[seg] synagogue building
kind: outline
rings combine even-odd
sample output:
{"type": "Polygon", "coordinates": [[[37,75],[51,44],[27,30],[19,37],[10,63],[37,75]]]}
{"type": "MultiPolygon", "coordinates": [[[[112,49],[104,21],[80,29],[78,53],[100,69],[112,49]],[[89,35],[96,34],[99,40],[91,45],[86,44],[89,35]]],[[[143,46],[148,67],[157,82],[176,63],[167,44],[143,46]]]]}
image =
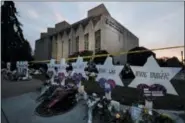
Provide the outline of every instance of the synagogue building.
{"type": "MultiPolygon", "coordinates": [[[[93,51],[104,50],[108,51],[110,53],[114,53],[123,51],[127,51],[135,47],[139,46],[139,39],[130,31],[123,26],[113,18],[112,18],[110,14],[106,8],[103,4],[100,4],[100,5],[94,8],[93,8],[87,12],[87,16],[86,18],[75,23],[71,24],[65,21],[55,24],[55,28],[47,28],[47,32],[41,33],[40,35],[40,39],[36,40],[35,47],[35,59],[38,60],[49,60],[52,58],[59,60],[63,57],[64,58],[66,58],[71,54],[78,51],[89,50],[93,51]]],[[[126,55],[115,56],[114,58],[115,62],[119,62],[123,64],[126,62],[126,55]]]]}

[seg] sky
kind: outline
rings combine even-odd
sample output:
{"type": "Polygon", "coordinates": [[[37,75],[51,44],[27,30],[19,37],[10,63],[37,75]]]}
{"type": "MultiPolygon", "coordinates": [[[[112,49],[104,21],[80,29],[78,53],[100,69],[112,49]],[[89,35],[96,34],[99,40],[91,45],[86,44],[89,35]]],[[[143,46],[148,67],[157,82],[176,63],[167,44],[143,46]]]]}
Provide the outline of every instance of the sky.
{"type": "MultiPolygon", "coordinates": [[[[23,28],[23,33],[25,37],[30,43],[33,51],[35,47],[35,40],[40,39],[40,32],[47,32],[47,27],[54,27],[56,23],[58,23],[65,20],[71,24],[80,20],[87,17],[87,11],[92,8],[102,3],[104,4],[113,18],[114,18],[133,33],[139,38],[139,45],[145,47],[149,49],[167,47],[184,45],[184,2],[15,2],[16,7],[19,13],[19,20],[23,25],[22,30],[23,28]]],[[[184,51],[184,47],[179,49],[175,49],[159,51],[156,52],[157,57],[161,57],[165,56],[167,57],[171,57],[175,56],[181,59],[181,51],[184,51]]]]}

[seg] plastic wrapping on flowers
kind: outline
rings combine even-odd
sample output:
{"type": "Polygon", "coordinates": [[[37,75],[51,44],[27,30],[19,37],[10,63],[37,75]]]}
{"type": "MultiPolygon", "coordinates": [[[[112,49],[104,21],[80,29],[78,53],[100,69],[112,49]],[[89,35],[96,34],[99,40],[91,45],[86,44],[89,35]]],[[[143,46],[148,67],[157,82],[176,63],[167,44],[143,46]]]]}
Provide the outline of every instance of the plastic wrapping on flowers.
{"type": "Polygon", "coordinates": [[[47,73],[50,79],[53,75],[55,73],[52,71],[48,71],[47,73]]]}
{"type": "Polygon", "coordinates": [[[65,74],[62,72],[61,71],[58,75],[58,77],[59,81],[63,81],[65,77],[65,74]]]}

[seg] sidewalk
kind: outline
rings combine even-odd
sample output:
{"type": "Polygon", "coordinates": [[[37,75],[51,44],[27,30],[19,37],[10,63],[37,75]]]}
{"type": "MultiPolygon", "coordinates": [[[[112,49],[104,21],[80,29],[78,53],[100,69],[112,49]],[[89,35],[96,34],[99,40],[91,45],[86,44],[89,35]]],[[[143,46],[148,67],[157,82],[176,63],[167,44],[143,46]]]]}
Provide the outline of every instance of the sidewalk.
{"type": "MultiPolygon", "coordinates": [[[[31,93],[27,93],[20,96],[4,99],[2,99],[2,109],[5,113],[5,114],[9,121],[9,123],[73,123],[78,121],[80,123],[86,123],[86,120],[83,120],[83,118],[86,114],[86,110],[85,105],[84,107],[82,103],[80,103],[72,110],[62,115],[58,115],[58,116],[44,118],[44,117],[37,116],[34,111],[37,104],[35,101],[36,97],[37,97],[37,93],[33,92],[29,92],[31,93]]],[[[184,122],[177,114],[178,113],[183,113],[181,112],[176,112],[176,114],[175,114],[171,113],[171,111],[163,110],[156,110],[160,112],[160,113],[164,113],[169,116],[173,118],[176,122],[177,123],[184,123],[184,122]]],[[[126,107],[130,107],[128,106],[123,106],[126,107]]],[[[6,121],[3,123],[7,123],[6,121]]],[[[6,120],[5,118],[4,120],[6,120]]]]}
{"type": "Polygon", "coordinates": [[[82,104],[84,103],[80,103],[70,111],[62,115],[59,115],[51,117],[41,117],[35,114],[35,108],[38,104],[35,101],[37,94],[33,92],[29,92],[31,93],[24,94],[20,96],[4,99],[2,99],[2,109],[5,113],[5,114],[9,121],[9,123],[76,123],[87,123],[87,121],[82,119],[86,116],[86,112],[87,114],[86,107],[82,104]]]}
{"type": "MultiPolygon", "coordinates": [[[[15,82],[2,81],[2,111],[3,109],[2,115],[1,113],[2,119],[2,123],[73,123],[77,121],[81,123],[88,123],[83,119],[86,114],[86,110],[83,105],[80,104],[76,106],[73,110],[63,115],[56,116],[49,118],[43,118],[36,115],[34,111],[37,105],[35,101],[37,94],[34,92],[38,86],[39,88],[42,83],[41,81],[34,79],[33,80],[25,82],[15,82]],[[7,118],[9,122],[7,122],[6,118],[7,116],[7,118]],[[6,116],[3,115],[3,112],[4,112],[6,116]]],[[[171,111],[163,110],[158,110],[159,112],[164,113],[175,119],[177,123],[185,123],[185,122],[177,115],[183,113],[181,112],[176,112],[172,113],[171,111]]]]}
{"type": "Polygon", "coordinates": [[[181,118],[177,115],[179,114],[182,114],[182,112],[171,113],[173,112],[167,110],[165,110],[167,111],[163,110],[157,110],[158,112],[163,113],[172,118],[175,122],[176,123],[185,123],[185,121],[181,118]]]}
{"type": "MultiPolygon", "coordinates": [[[[172,118],[175,122],[176,123],[185,123],[185,121],[178,115],[185,115],[185,112],[183,111],[175,111],[167,110],[157,109],[153,109],[156,111],[160,113],[162,113],[172,118]]],[[[121,104],[121,108],[130,108],[130,106],[122,105],[121,104]]]]}

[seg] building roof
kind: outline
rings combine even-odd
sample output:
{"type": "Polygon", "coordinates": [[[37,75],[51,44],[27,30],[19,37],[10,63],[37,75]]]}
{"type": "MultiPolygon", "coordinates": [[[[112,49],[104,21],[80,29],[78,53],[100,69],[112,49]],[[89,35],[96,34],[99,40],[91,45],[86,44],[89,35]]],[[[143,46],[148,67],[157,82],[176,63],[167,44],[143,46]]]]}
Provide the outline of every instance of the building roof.
{"type": "Polygon", "coordinates": [[[88,17],[92,16],[96,16],[100,14],[111,16],[104,4],[101,4],[93,8],[88,11],[88,16],[87,14],[88,17]]]}
{"type": "MultiPolygon", "coordinates": [[[[68,25],[70,26],[59,31],[55,31],[54,33],[50,33],[52,34],[45,36],[48,37],[53,36],[58,34],[59,33],[64,33],[66,30],[67,34],[69,34],[71,29],[74,29],[76,32],[80,24],[81,25],[82,25],[83,28],[85,28],[86,24],[87,26],[90,20],[92,21],[94,25],[101,19],[101,15],[97,15],[99,16],[94,16],[88,17],[77,22],[70,25],[68,25]]],[[[43,38],[45,38],[44,36],[43,38]]]]}
{"type": "MultiPolygon", "coordinates": [[[[130,34],[134,36],[134,37],[138,39],[137,36],[136,36],[126,28],[113,18],[110,15],[108,11],[104,5],[105,4],[101,4],[93,8],[88,11],[88,17],[81,20],[68,26],[68,25],[63,28],[64,29],[57,28],[59,29],[53,28],[52,28],[54,31],[51,30],[51,28],[49,33],[48,32],[42,36],[41,37],[40,39],[47,37],[56,36],[58,33],[63,34],[65,31],[68,35],[70,33],[71,29],[74,29],[75,33],[81,24],[84,29],[91,20],[93,23],[93,25],[97,25],[95,24],[100,20],[102,15],[106,15],[111,17],[120,28],[121,26],[121,30],[124,32],[125,29],[128,33],[129,36],[130,34]]],[[[64,21],[62,21],[66,23],[68,22],[64,21]]],[[[63,23],[61,22],[59,23],[58,24],[63,23]]],[[[55,28],[56,26],[57,24],[55,24],[55,28]]]]}

